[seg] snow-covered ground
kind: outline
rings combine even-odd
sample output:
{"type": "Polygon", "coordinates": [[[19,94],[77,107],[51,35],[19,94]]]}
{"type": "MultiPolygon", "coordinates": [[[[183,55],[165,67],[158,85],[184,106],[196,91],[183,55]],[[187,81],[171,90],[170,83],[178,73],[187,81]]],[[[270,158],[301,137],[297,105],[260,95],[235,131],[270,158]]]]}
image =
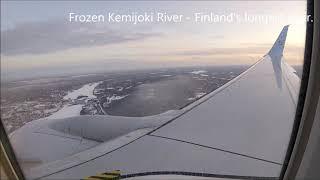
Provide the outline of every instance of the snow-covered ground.
{"type": "Polygon", "coordinates": [[[188,98],[189,102],[190,101],[200,98],[205,95],[207,94],[204,92],[198,92],[200,93],[197,93],[196,92],[195,97],[188,98]]]}
{"type": "Polygon", "coordinates": [[[128,96],[130,95],[118,96],[114,95],[110,97],[107,97],[107,100],[104,104],[104,106],[106,106],[112,102],[113,101],[120,100],[127,97],[128,96]]]}
{"type": "MultiPolygon", "coordinates": [[[[87,96],[86,100],[87,99],[97,98],[96,97],[94,94],[94,89],[103,81],[98,81],[100,82],[91,83],[87,84],[76,90],[69,92],[65,97],[64,95],[63,99],[68,100],[70,99],[73,100],[77,99],[80,96],[87,96]]],[[[80,115],[80,111],[82,110],[83,104],[72,105],[68,104],[70,105],[65,105],[63,108],[49,116],[48,119],[54,119],[65,118],[69,117],[76,116],[80,115]]]]}
{"type": "Polygon", "coordinates": [[[208,72],[204,70],[199,70],[197,71],[193,71],[189,73],[194,74],[198,75],[204,73],[208,72]]]}
{"type": "Polygon", "coordinates": [[[96,75],[98,74],[84,74],[82,75],[75,75],[70,77],[75,78],[80,77],[84,77],[96,75]]]}
{"type": "Polygon", "coordinates": [[[166,74],[164,75],[160,75],[163,77],[171,77],[173,75],[166,74]]]}
{"type": "Polygon", "coordinates": [[[72,100],[77,99],[78,96],[88,96],[88,98],[96,98],[96,97],[93,93],[93,92],[95,88],[96,87],[102,82],[101,81],[93,83],[92,83],[84,85],[84,86],[79,89],[69,92],[66,96],[65,96],[62,98],[66,100],[70,99],[72,100]]]}
{"type": "Polygon", "coordinates": [[[58,111],[47,117],[47,119],[56,119],[65,118],[69,117],[76,116],[80,115],[80,111],[82,110],[82,106],[84,105],[75,105],[69,106],[67,105],[65,106],[61,109],[58,111]]]}

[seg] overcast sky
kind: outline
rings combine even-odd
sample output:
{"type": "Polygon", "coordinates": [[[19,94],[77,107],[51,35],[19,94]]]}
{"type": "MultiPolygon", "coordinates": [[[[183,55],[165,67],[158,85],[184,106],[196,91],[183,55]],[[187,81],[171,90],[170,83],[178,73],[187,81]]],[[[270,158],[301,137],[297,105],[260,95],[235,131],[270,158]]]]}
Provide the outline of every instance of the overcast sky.
{"type": "Polygon", "coordinates": [[[1,1],[1,80],[20,77],[54,75],[69,73],[83,73],[99,71],[112,71],[116,70],[199,65],[217,65],[252,64],[261,58],[270,48],[284,25],[291,24],[289,31],[285,53],[285,57],[289,64],[296,65],[302,63],[305,32],[305,22],[300,20],[306,16],[306,1],[228,1],[224,2],[214,1],[194,2],[190,1],[186,2],[138,2],[134,1],[112,2],[93,2],[75,1],[65,2],[33,1],[13,2],[1,1]],[[70,11],[79,14],[105,14],[109,12],[123,13],[166,12],[170,14],[182,14],[190,17],[197,12],[212,12],[216,14],[226,14],[233,13],[242,14],[246,12],[253,15],[285,17],[282,21],[269,23],[197,23],[193,21],[184,21],[180,23],[144,23],[135,25],[128,23],[70,23],[68,19],[70,11]]]}

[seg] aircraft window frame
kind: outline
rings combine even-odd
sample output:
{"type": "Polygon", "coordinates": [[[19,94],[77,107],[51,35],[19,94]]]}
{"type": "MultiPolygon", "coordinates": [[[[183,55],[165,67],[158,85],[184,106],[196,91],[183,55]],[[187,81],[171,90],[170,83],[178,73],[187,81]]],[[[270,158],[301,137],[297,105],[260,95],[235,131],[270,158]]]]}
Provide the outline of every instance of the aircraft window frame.
{"type": "MultiPolygon", "coordinates": [[[[306,37],[304,55],[303,71],[302,75],[299,95],[295,118],[289,144],[287,150],[285,159],[282,168],[279,179],[284,179],[286,172],[290,169],[289,163],[293,155],[294,151],[294,146],[296,142],[298,137],[298,133],[301,122],[303,109],[304,109],[305,103],[308,87],[312,54],[313,39],[314,25],[315,23],[311,22],[307,22],[306,27],[306,37]]],[[[8,162],[14,175],[15,175],[17,179],[25,179],[23,172],[17,160],[5,129],[4,125],[0,119],[0,126],[1,156],[4,152],[10,162],[8,162]]],[[[307,14],[314,17],[314,8],[315,8],[313,0],[307,0],[307,14]]],[[[1,164],[6,162],[1,159],[1,164]]]]}
{"type": "MultiPolygon", "coordinates": [[[[314,74],[310,74],[311,68],[315,67],[311,67],[312,61],[317,61],[316,57],[312,57],[313,46],[315,49],[319,48],[319,41],[317,38],[314,42],[314,33],[316,29],[320,29],[315,25],[318,23],[311,21],[307,21],[306,26],[306,35],[304,56],[304,60],[299,95],[298,102],[296,110],[295,118],[291,135],[285,158],[280,175],[279,179],[291,179],[295,177],[298,171],[302,159],[304,148],[305,150],[308,140],[309,139],[300,139],[298,138],[309,136],[309,132],[304,131],[299,135],[299,131],[303,131],[301,128],[301,123],[308,123],[312,126],[313,120],[309,119],[303,119],[303,110],[308,111],[304,113],[311,113],[307,110],[304,108],[311,104],[307,100],[307,92],[314,89],[308,89],[309,83],[317,83],[315,82],[309,81],[313,78],[314,74]],[[299,150],[295,150],[295,146],[299,145],[299,150]],[[305,146],[300,148],[300,144],[305,146]]],[[[315,11],[319,11],[319,7],[313,5],[316,3],[312,0],[307,0],[307,14],[314,18],[315,18],[315,11]]],[[[317,94],[313,90],[312,94],[317,94]]]]}

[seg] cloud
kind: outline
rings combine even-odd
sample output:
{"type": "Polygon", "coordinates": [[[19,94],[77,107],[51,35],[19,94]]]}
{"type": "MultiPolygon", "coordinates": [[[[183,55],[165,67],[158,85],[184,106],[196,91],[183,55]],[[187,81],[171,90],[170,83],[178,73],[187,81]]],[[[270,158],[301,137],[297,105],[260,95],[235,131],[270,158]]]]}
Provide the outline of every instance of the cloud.
{"type": "Polygon", "coordinates": [[[158,33],[134,32],[131,28],[130,32],[122,30],[111,29],[110,27],[100,25],[73,23],[58,21],[49,21],[45,22],[34,22],[21,24],[12,29],[1,31],[1,54],[9,56],[10,55],[33,54],[38,54],[49,53],[74,48],[97,46],[140,40],[150,37],[162,35],[158,33]]]}
{"type": "Polygon", "coordinates": [[[223,35],[214,35],[210,36],[210,39],[221,40],[219,39],[223,39],[227,38],[223,35]]]}

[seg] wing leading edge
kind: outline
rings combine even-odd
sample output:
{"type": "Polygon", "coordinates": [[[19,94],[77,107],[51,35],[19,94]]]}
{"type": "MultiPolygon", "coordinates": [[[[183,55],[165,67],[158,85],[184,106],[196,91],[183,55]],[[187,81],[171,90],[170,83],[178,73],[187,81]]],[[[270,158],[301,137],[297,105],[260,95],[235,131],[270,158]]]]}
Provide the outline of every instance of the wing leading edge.
{"type": "Polygon", "coordinates": [[[295,74],[293,69],[282,60],[284,46],[289,26],[285,26],[268,54],[242,74],[218,89],[181,110],[157,117],[152,117],[147,119],[155,119],[156,123],[150,123],[146,126],[135,125],[132,131],[122,134],[115,138],[108,140],[86,150],[47,164],[32,169],[26,173],[29,178],[46,178],[50,179],[81,178],[104,172],[108,170],[119,170],[124,174],[131,174],[145,172],[170,171],[183,172],[198,172],[210,174],[217,174],[245,176],[277,177],[280,172],[289,140],[294,117],[299,85],[299,79],[295,74]],[[127,139],[128,133],[131,138],[127,139]]]}

